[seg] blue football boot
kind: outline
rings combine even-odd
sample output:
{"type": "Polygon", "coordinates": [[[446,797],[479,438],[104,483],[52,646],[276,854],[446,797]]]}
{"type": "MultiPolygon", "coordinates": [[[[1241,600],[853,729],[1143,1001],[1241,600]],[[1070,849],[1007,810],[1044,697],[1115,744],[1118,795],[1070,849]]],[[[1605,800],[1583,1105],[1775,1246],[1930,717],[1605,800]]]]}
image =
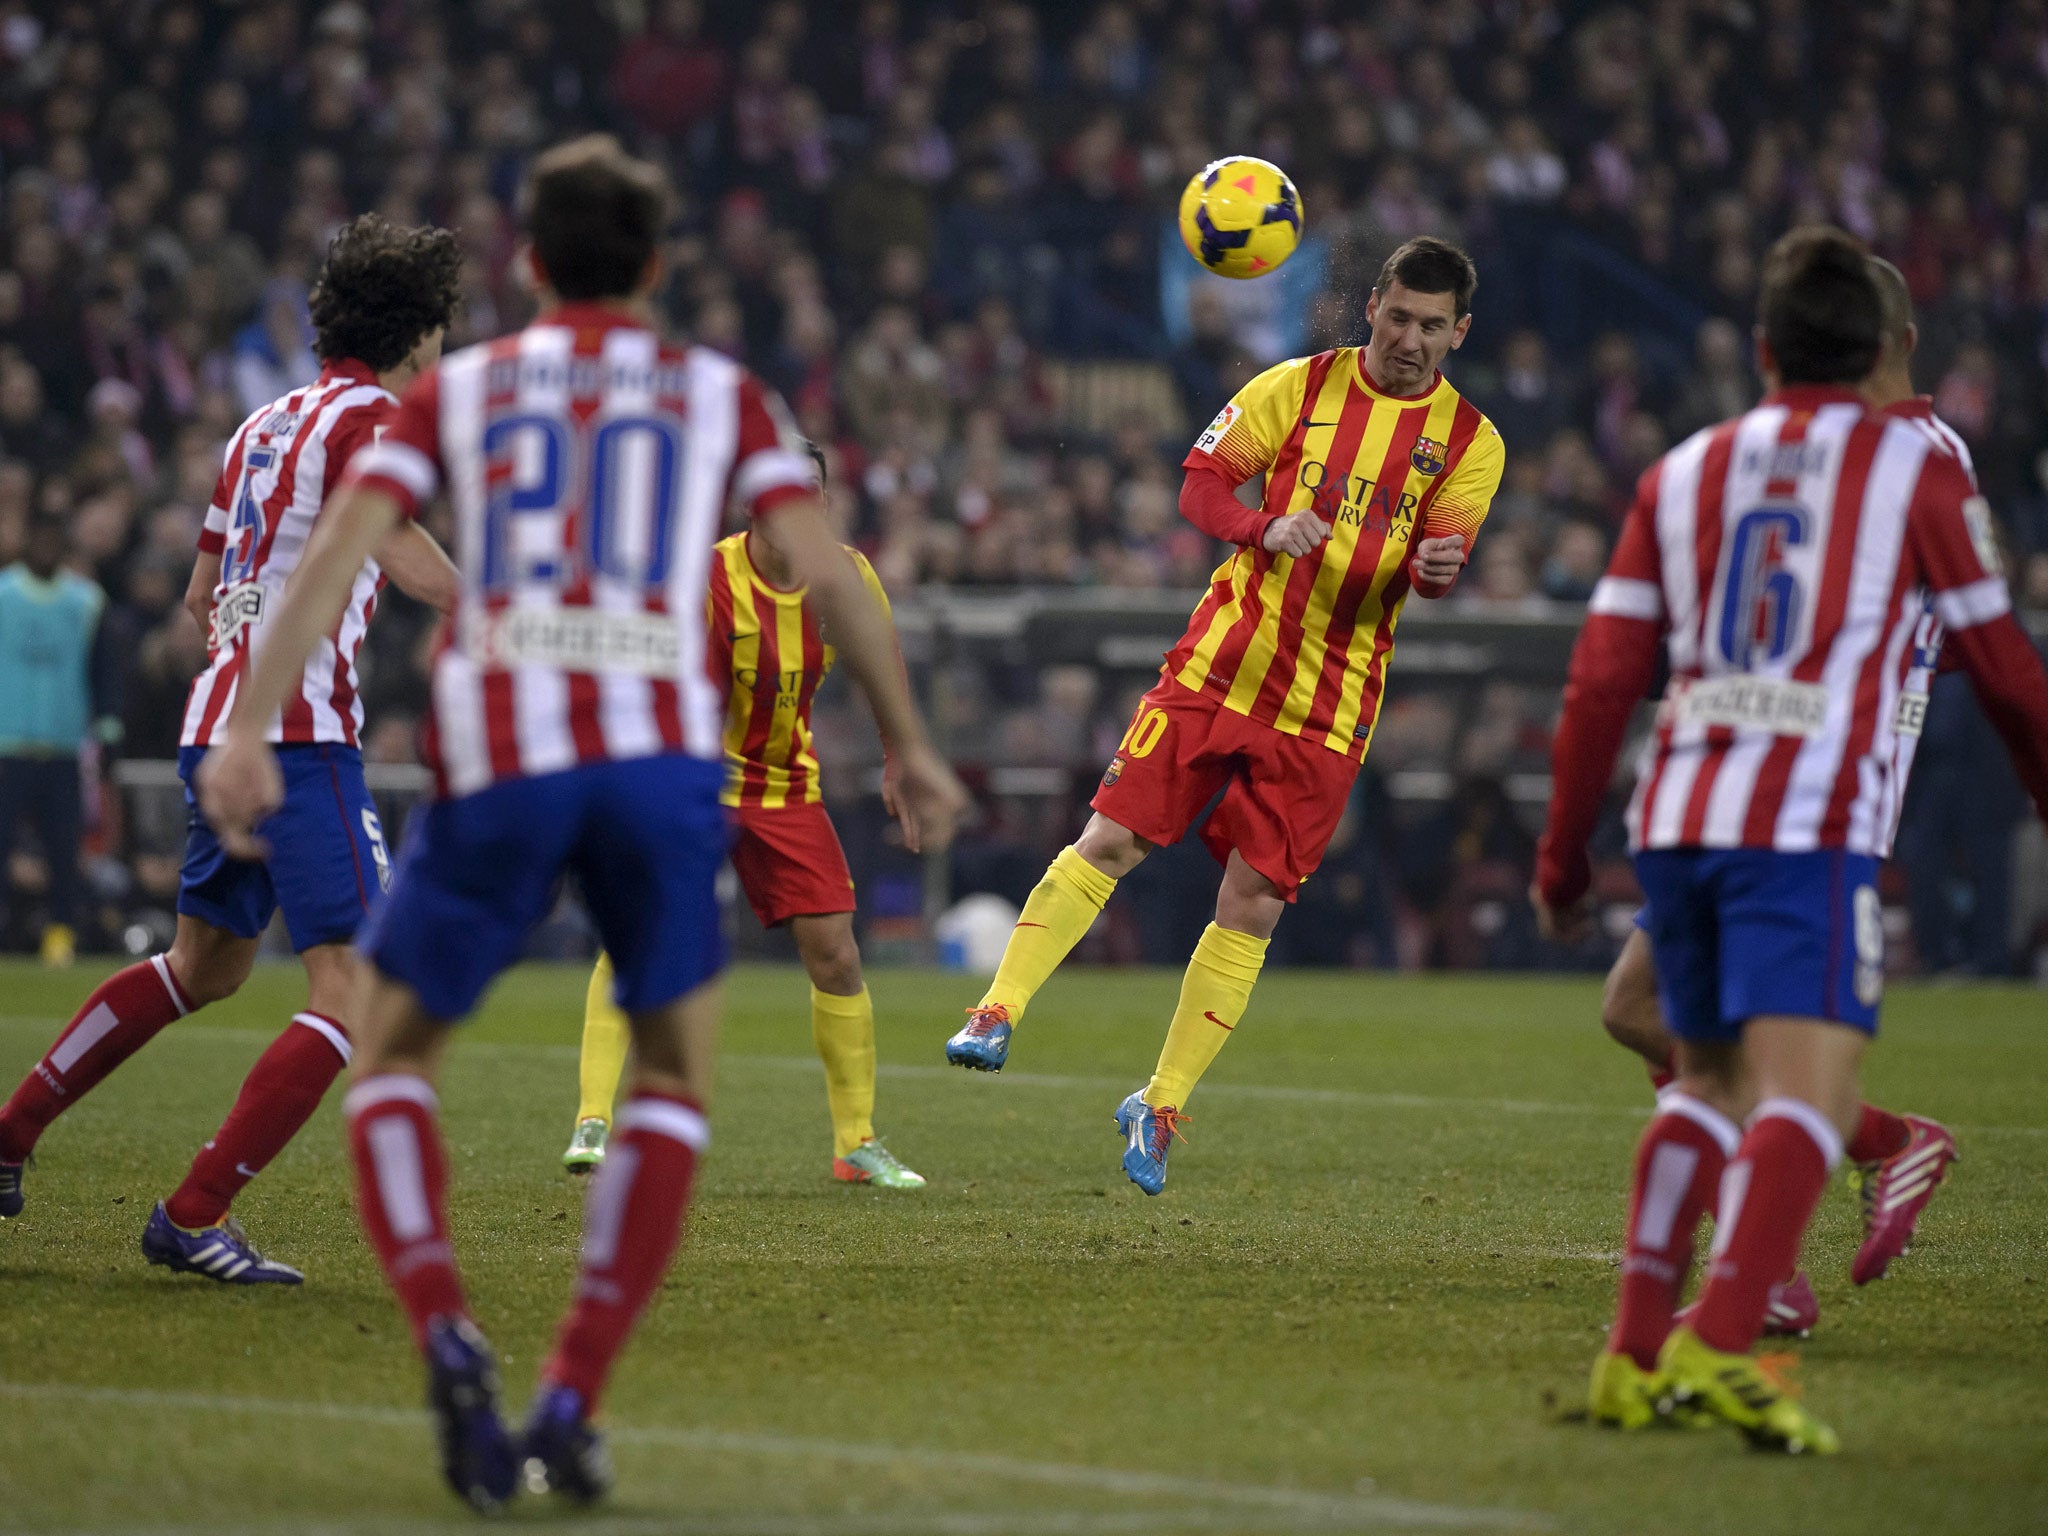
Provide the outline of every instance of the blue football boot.
{"type": "Polygon", "coordinates": [[[543,1382],[534,1402],[519,1446],[527,1489],[536,1494],[552,1491],[578,1504],[591,1504],[604,1496],[612,1485],[612,1468],[605,1443],[588,1418],[581,1394],[571,1387],[543,1382]]]}
{"type": "Polygon", "coordinates": [[[1012,1031],[1007,1008],[1001,1004],[969,1009],[969,1022],[946,1042],[945,1053],[948,1062],[971,1070],[999,1072],[1005,1063],[1012,1031]]]}
{"type": "Polygon", "coordinates": [[[0,1163],[0,1219],[9,1219],[19,1216],[24,1207],[23,1181],[26,1163],[0,1163]]]}
{"type": "Polygon", "coordinates": [[[1130,1094],[1117,1110],[1115,1119],[1119,1134],[1126,1138],[1128,1144],[1121,1163],[1129,1179],[1148,1195],[1157,1196],[1165,1183],[1167,1157],[1173,1139],[1187,1140],[1178,1127],[1190,1119],[1172,1106],[1151,1106],[1145,1103],[1141,1091],[1130,1094]]]}
{"type": "Polygon", "coordinates": [[[141,1239],[141,1250],[148,1262],[180,1272],[196,1274],[227,1284],[301,1284],[304,1277],[297,1269],[265,1258],[252,1246],[238,1223],[231,1216],[214,1226],[192,1231],[174,1225],[161,1201],[154,1208],[141,1239]]]}
{"type": "Polygon", "coordinates": [[[444,1476],[456,1494],[480,1512],[492,1511],[516,1493],[522,1461],[500,1418],[497,1405],[499,1383],[494,1359],[486,1340],[470,1321],[457,1317],[437,1317],[427,1327],[427,1352],[429,1369],[428,1406],[435,1419],[444,1476]]]}

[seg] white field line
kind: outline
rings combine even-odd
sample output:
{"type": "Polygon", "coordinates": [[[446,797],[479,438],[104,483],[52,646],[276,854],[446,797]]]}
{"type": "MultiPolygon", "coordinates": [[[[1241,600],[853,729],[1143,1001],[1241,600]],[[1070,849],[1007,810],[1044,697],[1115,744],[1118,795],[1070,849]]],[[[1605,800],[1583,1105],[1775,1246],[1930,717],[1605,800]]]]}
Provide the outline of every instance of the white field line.
{"type": "MultiPolygon", "coordinates": [[[[1652,1104],[1628,1105],[1448,1095],[1429,1095],[1221,1082],[1213,1082],[1202,1090],[1205,1098],[1230,1098],[1392,1110],[1455,1110],[1519,1114],[1646,1119],[1652,1104]]],[[[881,1062],[876,1069],[879,1077],[906,1080],[993,1080],[994,1084],[1090,1091],[1128,1091],[1130,1079],[1008,1070],[996,1075],[971,1074],[952,1066],[881,1062]]],[[[452,1048],[464,1052],[505,1052],[575,1060],[579,1047],[564,1043],[463,1040],[452,1048]]],[[[180,1021],[167,1028],[164,1039],[246,1042],[253,1049],[266,1039],[261,1032],[180,1021]]],[[[814,1056],[722,1052],[720,1067],[819,1071],[814,1056]]],[[[1951,1124],[1950,1129],[1962,1134],[2048,1137],[2048,1126],[1973,1125],[1951,1124]]],[[[69,1020],[0,1013],[0,1026],[38,1027],[53,1035],[69,1020]]]]}
{"type": "MultiPolygon", "coordinates": [[[[1229,1508],[1236,1528],[1340,1530],[1423,1529],[1549,1529],[1548,1518],[1512,1510],[1457,1507],[1385,1496],[1333,1494],[1284,1487],[1214,1481],[988,1454],[699,1427],[614,1425],[605,1432],[615,1444],[686,1452],[776,1458],[956,1474],[974,1479],[1016,1482],[1156,1501],[1161,1507],[1141,1524],[1086,1524],[1084,1531],[1153,1530],[1180,1526],[1189,1500],[1229,1508]]],[[[0,1397],[160,1412],[197,1412],[334,1421],[427,1434],[428,1417],[421,1411],[375,1405],[0,1381],[0,1397]]],[[[822,1530],[903,1530],[907,1519],[863,1521],[854,1528],[828,1518],[822,1530]]],[[[1023,1528],[1018,1519],[984,1527],[993,1532],[1023,1528]]],[[[1059,1518],[1098,1522],[1118,1517],[1068,1514],[1059,1518]]],[[[992,1517],[946,1514],[932,1519],[981,1521],[992,1517]]],[[[757,1530],[762,1522],[751,1517],[743,1527],[728,1523],[720,1528],[757,1530]]],[[[679,1530],[675,1521],[662,1521],[658,1529],[679,1530]]],[[[629,1529],[650,1528],[650,1522],[629,1522],[629,1529]]],[[[942,1532],[956,1529],[951,1523],[931,1527],[942,1532]]]]}

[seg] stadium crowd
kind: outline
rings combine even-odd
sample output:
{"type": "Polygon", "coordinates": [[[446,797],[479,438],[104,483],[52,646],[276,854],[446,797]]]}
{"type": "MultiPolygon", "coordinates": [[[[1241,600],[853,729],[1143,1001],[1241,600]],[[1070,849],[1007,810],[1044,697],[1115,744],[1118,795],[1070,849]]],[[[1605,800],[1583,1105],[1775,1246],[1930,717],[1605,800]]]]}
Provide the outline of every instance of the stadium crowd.
{"type": "MultiPolygon", "coordinates": [[[[465,305],[450,347],[515,325],[530,307],[515,273],[512,202],[529,156],[563,133],[604,127],[669,165],[682,196],[663,304],[677,331],[743,359],[782,390],[830,461],[835,507],[888,585],[1197,587],[1218,551],[1175,514],[1179,455],[1223,399],[1268,362],[1357,337],[1370,275],[1399,240],[1426,231],[1463,242],[1482,272],[1473,333],[1453,372],[1508,442],[1508,475],[1456,604],[1527,611],[1588,594],[1637,473],[1675,440],[1754,398],[1747,334],[1761,250],[1794,221],[1840,222],[1903,268],[1921,312],[1920,382],[1970,445],[2008,534],[2021,603],[2048,609],[2048,4],[1669,0],[1646,6],[1462,0],[1071,0],[847,0],[333,0],[0,2],[0,566],[18,557],[33,513],[68,524],[72,562],[105,589],[103,738],[134,757],[170,757],[203,637],[179,602],[224,439],[248,410],[313,375],[306,288],[331,232],[360,210],[454,228],[466,250],[465,305]],[[1264,155],[1295,176],[1308,213],[1304,248],[1270,281],[1235,285],[1199,272],[1177,246],[1171,210],[1188,176],[1224,151],[1264,155]]],[[[1542,760],[1550,704],[1508,690],[1452,719],[1426,699],[1389,711],[1386,756],[1502,770],[1542,760]]],[[[1070,676],[1032,687],[1006,718],[966,722],[1088,767],[1120,727],[1123,696],[1070,676]]],[[[393,600],[365,662],[372,759],[409,760],[425,616],[393,600]]],[[[1443,809],[1449,844],[1527,853],[1504,808],[1475,793],[1443,809]]]]}

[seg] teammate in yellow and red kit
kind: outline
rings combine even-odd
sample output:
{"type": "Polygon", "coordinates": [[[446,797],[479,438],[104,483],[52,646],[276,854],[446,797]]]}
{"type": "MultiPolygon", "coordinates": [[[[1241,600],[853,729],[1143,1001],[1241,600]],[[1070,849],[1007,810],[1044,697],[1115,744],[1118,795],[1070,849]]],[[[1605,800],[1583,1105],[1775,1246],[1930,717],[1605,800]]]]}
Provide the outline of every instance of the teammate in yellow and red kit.
{"type": "Polygon", "coordinates": [[[1370,342],[1284,363],[1258,376],[1223,409],[1188,454],[1180,510],[1200,529],[1242,546],[1220,569],[1109,764],[1082,836],[1053,862],[1014,928],[994,983],[946,1048],[949,1062],[979,1070],[999,1070],[1025,1004],[1092,923],[1119,879],[1157,844],[1176,841],[1221,790],[1201,837],[1225,867],[1215,918],[1195,950],[1153,1079],[1117,1109],[1126,1174],[1148,1194],[1158,1194],[1185,1097],[1241,1018],[1279,916],[1320,861],[1372,736],[1398,616],[1410,591],[1441,597],[1458,577],[1501,478],[1505,452],[1495,428],[1443,377],[1439,365],[1467,334],[1476,275],[1469,257],[1448,242],[1422,237],[1399,248],[1381,270],[1366,311],[1370,342]],[[1261,506],[1242,507],[1235,490],[1263,475],[1261,506]]]}
{"type": "MultiPolygon", "coordinates": [[[[834,1178],[909,1190],[926,1181],[897,1160],[875,1135],[872,1123],[875,1075],[874,1019],[853,930],[855,890],[842,847],[823,803],[810,717],[815,694],[833,665],[833,650],[821,633],[814,613],[766,543],[740,532],[715,545],[708,609],[711,668],[729,680],[724,741],[728,775],[722,798],[736,826],[730,859],[747,900],[765,927],[788,925],[810,980],[813,1040],[825,1069],[834,1140],[834,1178]]],[[[578,1122],[563,1164],[577,1174],[602,1162],[614,1095],[628,1047],[627,1025],[612,1001],[611,964],[600,955],[589,985],[581,1056],[578,1122]]],[[[848,553],[886,615],[889,602],[868,560],[849,546],[848,553]]],[[[891,773],[885,770],[883,793],[891,815],[896,812],[891,773]]],[[[906,843],[916,852],[917,829],[905,821],[906,843]]]]}

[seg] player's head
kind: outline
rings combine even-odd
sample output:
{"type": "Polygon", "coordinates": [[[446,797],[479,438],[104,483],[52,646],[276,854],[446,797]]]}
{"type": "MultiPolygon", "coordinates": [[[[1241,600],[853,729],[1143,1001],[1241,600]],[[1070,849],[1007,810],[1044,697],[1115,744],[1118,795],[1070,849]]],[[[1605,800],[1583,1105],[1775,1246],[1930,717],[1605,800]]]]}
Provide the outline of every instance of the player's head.
{"type": "Polygon", "coordinates": [[[651,291],[660,278],[659,248],[671,204],[665,179],[658,168],[630,156],[610,135],[588,135],[551,148],[533,164],[524,198],[536,282],[561,301],[621,300],[651,291]]]}
{"type": "Polygon", "coordinates": [[[1880,359],[1860,389],[1871,405],[1881,408],[1912,397],[1911,359],[1917,346],[1918,334],[1910,292],[1899,269],[1883,257],[1872,255],[1867,258],[1868,267],[1879,294],[1882,316],[1883,342],[1880,359]]]}
{"type": "Polygon", "coordinates": [[[34,576],[47,581],[55,574],[69,549],[69,535],[64,521],[56,516],[45,513],[32,517],[24,530],[22,561],[34,576]]]}
{"type": "Polygon", "coordinates": [[[430,367],[438,357],[442,338],[459,300],[462,256],[451,232],[430,226],[402,228],[373,213],[359,216],[342,227],[332,240],[308,300],[318,358],[329,363],[354,358],[380,375],[430,367]]]}
{"type": "Polygon", "coordinates": [[[1372,332],[1366,348],[1366,364],[1375,384],[1393,394],[1412,394],[1429,386],[1447,353],[1461,344],[1471,324],[1470,302],[1477,285],[1476,267],[1463,250],[1445,240],[1424,236],[1405,242],[1387,258],[1373,287],[1365,315],[1372,332]]]}
{"type": "Polygon", "coordinates": [[[1759,302],[1758,357],[1760,371],[1782,384],[1858,384],[1879,360],[1884,334],[1883,303],[1863,244],[1845,232],[1828,226],[1810,226],[1790,231],[1772,247],[1764,262],[1759,302]]]}

